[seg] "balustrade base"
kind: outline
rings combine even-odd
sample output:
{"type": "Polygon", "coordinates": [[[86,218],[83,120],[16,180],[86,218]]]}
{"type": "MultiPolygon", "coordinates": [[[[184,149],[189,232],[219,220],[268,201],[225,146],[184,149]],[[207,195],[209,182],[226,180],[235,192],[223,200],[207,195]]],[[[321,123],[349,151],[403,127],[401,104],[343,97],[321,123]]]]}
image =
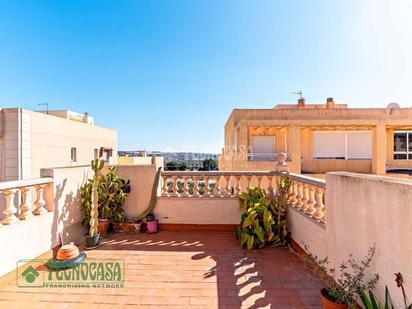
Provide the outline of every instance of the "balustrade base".
{"type": "Polygon", "coordinates": [[[25,213],[23,215],[23,213],[19,215],[19,219],[22,220],[27,220],[32,218],[35,216],[32,213],[29,212],[25,213]]]}
{"type": "Polygon", "coordinates": [[[15,216],[11,216],[11,217],[3,219],[1,222],[1,224],[6,225],[8,225],[13,224],[18,222],[20,220],[15,216]]]}
{"type": "Polygon", "coordinates": [[[41,208],[37,209],[33,211],[33,215],[37,216],[39,215],[43,215],[47,213],[48,211],[44,208],[41,208]]]}

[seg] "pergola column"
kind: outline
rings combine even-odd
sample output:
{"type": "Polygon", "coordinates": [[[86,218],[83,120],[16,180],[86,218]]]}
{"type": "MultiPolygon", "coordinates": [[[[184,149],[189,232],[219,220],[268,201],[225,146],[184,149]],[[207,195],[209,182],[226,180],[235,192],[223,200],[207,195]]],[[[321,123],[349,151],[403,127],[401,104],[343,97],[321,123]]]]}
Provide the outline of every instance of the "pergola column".
{"type": "Polygon", "coordinates": [[[373,128],[372,133],[372,173],[380,175],[386,175],[387,148],[386,127],[384,123],[380,122],[373,128]]]}
{"type": "Polygon", "coordinates": [[[239,136],[237,136],[238,158],[241,161],[247,161],[248,151],[248,129],[247,125],[243,124],[241,124],[239,130],[239,136]]]}
{"type": "Polygon", "coordinates": [[[301,129],[299,125],[292,125],[288,128],[287,143],[287,152],[289,155],[291,160],[288,164],[290,172],[297,173],[301,173],[301,129]]]}

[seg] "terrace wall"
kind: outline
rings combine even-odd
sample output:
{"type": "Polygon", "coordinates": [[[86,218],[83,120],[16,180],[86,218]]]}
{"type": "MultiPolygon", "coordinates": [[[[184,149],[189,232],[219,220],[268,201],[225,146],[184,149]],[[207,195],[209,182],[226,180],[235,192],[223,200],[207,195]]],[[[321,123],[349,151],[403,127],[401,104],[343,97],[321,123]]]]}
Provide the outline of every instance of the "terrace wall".
{"type": "MultiPolygon", "coordinates": [[[[377,290],[379,296],[383,298],[384,285],[388,286],[396,306],[401,307],[402,303],[401,291],[395,287],[394,272],[403,273],[407,295],[412,296],[412,181],[387,177],[347,173],[328,173],[326,179],[326,201],[324,206],[325,218],[316,220],[308,215],[302,208],[290,207],[288,219],[292,237],[302,248],[306,243],[312,252],[321,257],[328,256],[336,267],[352,253],[357,260],[365,256],[369,248],[375,244],[377,251],[368,274],[379,273],[381,277],[377,290]]],[[[53,177],[52,191],[48,190],[45,199],[52,200],[54,212],[9,225],[0,226],[0,241],[6,249],[1,252],[1,262],[0,275],[13,269],[17,260],[23,258],[33,258],[61,243],[77,242],[81,241],[85,232],[81,225],[80,196],[80,186],[90,177],[92,172],[88,166],[41,170],[43,177],[53,177]]],[[[225,193],[218,196],[174,196],[177,192],[165,193],[166,186],[159,186],[157,206],[155,212],[162,224],[229,225],[237,224],[240,219],[239,203],[235,193],[229,193],[227,185],[219,183],[225,193]]],[[[145,166],[118,166],[118,175],[131,181],[131,192],[124,206],[127,217],[136,217],[148,206],[153,183],[157,168],[156,164],[145,166]]],[[[241,175],[247,175],[249,184],[254,181],[262,184],[266,177],[277,177],[272,173],[260,174],[255,172],[253,177],[245,172],[232,173],[231,179],[239,185],[241,175]]],[[[290,175],[295,184],[302,185],[306,188],[318,184],[312,178],[299,175],[290,175]]],[[[211,177],[229,177],[227,173],[210,172],[211,177]]],[[[291,190],[292,197],[303,199],[311,196],[307,194],[297,196],[291,190]]]]}

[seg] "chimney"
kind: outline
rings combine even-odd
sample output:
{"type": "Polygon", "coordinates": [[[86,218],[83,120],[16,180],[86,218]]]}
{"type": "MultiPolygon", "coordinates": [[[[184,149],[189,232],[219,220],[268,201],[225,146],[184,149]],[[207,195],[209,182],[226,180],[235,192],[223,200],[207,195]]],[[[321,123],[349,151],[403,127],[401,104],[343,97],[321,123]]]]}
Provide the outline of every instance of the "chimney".
{"type": "Polygon", "coordinates": [[[297,107],[300,108],[304,108],[305,106],[305,99],[303,98],[299,98],[298,101],[297,107]]]}
{"type": "Polygon", "coordinates": [[[326,103],[326,108],[329,109],[333,109],[334,107],[335,101],[334,103],[333,97],[328,97],[326,103]]]}

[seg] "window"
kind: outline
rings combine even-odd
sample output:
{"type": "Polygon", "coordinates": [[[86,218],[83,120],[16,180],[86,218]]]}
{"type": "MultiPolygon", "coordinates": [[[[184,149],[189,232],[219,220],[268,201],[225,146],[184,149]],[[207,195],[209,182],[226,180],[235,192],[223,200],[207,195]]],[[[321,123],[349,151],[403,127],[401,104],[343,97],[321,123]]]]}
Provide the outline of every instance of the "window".
{"type": "Polygon", "coordinates": [[[72,162],[76,162],[77,160],[77,151],[76,147],[71,147],[71,160],[72,162]]]}
{"type": "Polygon", "coordinates": [[[372,151],[371,132],[367,131],[336,132],[324,131],[318,131],[313,133],[313,155],[314,159],[330,159],[334,160],[338,159],[343,160],[348,160],[371,159],[372,155],[372,151]]]}
{"type": "Polygon", "coordinates": [[[394,134],[394,159],[397,160],[412,160],[412,131],[395,131],[394,134]]]}
{"type": "Polygon", "coordinates": [[[257,161],[268,161],[273,160],[273,155],[275,152],[275,136],[252,136],[252,153],[249,155],[250,159],[257,161]]]}
{"type": "Polygon", "coordinates": [[[94,151],[94,159],[99,159],[99,149],[95,148],[94,151]]]}
{"type": "Polygon", "coordinates": [[[108,163],[113,151],[112,148],[107,148],[101,147],[100,151],[100,155],[101,159],[107,163],[108,163]]]}

